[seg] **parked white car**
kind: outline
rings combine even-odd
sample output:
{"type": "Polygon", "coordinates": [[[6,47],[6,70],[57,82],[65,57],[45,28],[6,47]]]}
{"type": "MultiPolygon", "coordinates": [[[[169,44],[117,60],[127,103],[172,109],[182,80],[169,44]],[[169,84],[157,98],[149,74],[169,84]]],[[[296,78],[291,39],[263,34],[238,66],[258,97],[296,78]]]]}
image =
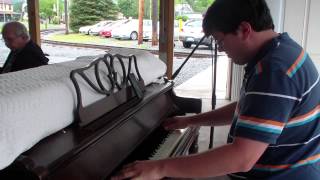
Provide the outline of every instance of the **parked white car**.
{"type": "Polygon", "coordinates": [[[115,29],[125,23],[131,20],[127,20],[125,19],[123,20],[118,20],[114,22],[103,28],[102,29],[99,34],[100,36],[108,38],[112,37],[112,33],[113,29],[115,29]]]}
{"type": "Polygon", "coordinates": [[[84,26],[79,28],[79,33],[84,34],[88,34],[90,29],[92,28],[92,24],[91,26],[84,26]]]}
{"type": "Polygon", "coordinates": [[[111,24],[115,21],[104,21],[106,22],[98,26],[94,27],[89,30],[89,34],[92,35],[99,35],[100,31],[104,29],[106,27],[110,26],[110,24],[111,24]]]}
{"type": "MultiPolygon", "coordinates": [[[[191,20],[185,23],[179,36],[179,40],[181,40],[183,44],[183,47],[188,48],[189,48],[193,45],[191,44],[198,44],[198,43],[204,35],[202,27],[202,20],[200,19],[196,20],[191,20]]],[[[211,48],[211,38],[205,38],[201,45],[205,45],[211,48]]]]}
{"type": "MultiPolygon", "coordinates": [[[[148,27],[147,25],[145,29],[144,27],[143,34],[143,39],[144,41],[148,41],[152,39],[152,21],[151,20],[149,25],[148,23],[148,27]]],[[[174,21],[174,40],[179,40],[179,35],[180,31],[179,27],[179,23],[178,21],[174,21]]],[[[158,29],[157,27],[158,33],[158,38],[159,36],[159,21],[158,24],[158,29]]]]}
{"type": "Polygon", "coordinates": [[[83,34],[87,34],[88,35],[90,30],[93,28],[102,26],[108,22],[109,21],[101,21],[93,25],[89,26],[84,26],[79,28],[79,32],[83,34]]]}
{"type": "MultiPolygon", "coordinates": [[[[138,38],[138,36],[139,20],[135,19],[133,19],[129,21],[112,30],[112,37],[118,39],[126,39],[137,40],[138,38]]],[[[144,23],[143,29],[146,29],[151,28],[151,20],[143,20],[143,25],[144,23]]]]}

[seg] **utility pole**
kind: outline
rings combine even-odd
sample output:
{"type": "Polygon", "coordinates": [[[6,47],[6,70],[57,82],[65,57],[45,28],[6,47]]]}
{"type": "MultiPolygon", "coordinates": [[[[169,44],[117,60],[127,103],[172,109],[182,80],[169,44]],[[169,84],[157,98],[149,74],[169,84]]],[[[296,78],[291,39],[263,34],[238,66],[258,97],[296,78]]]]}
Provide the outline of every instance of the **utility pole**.
{"type": "Polygon", "coordinates": [[[152,0],[152,46],[157,46],[158,44],[158,0],[152,0]]]}
{"type": "Polygon", "coordinates": [[[6,16],[5,12],[6,10],[5,7],[4,0],[2,0],[2,4],[3,14],[3,21],[5,24],[6,20],[5,14],[6,16]]]}
{"type": "Polygon", "coordinates": [[[143,25],[144,9],[144,0],[139,0],[139,23],[138,38],[138,45],[142,44],[143,42],[143,25]]]}
{"type": "Polygon", "coordinates": [[[69,18],[68,15],[69,17],[68,10],[68,1],[66,0],[64,0],[64,4],[65,18],[65,33],[66,35],[69,34],[69,18]]]}
{"type": "Polygon", "coordinates": [[[149,19],[152,19],[152,9],[153,7],[152,6],[153,2],[152,1],[154,0],[149,0],[149,19]]]}
{"type": "Polygon", "coordinates": [[[57,0],[57,14],[58,20],[58,24],[60,24],[60,0],[57,0]]]}

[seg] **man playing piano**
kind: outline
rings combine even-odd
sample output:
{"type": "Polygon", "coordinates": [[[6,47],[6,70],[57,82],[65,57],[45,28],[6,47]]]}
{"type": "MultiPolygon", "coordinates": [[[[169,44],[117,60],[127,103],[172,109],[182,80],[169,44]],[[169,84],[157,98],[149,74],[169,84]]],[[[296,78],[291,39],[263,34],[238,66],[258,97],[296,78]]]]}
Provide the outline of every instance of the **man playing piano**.
{"type": "Polygon", "coordinates": [[[189,126],[212,126],[232,124],[228,138],[228,144],[199,154],[155,161],[139,161],[125,166],[114,179],[160,179],[166,177],[197,178],[222,176],[227,175],[232,179],[267,179],[271,180],[294,179],[318,180],[320,176],[320,104],[320,94],[319,75],[313,63],[307,53],[285,33],[279,34],[275,32],[273,22],[265,0],[216,0],[207,11],[203,21],[203,29],[206,35],[213,35],[218,45],[219,51],[225,51],[235,64],[246,65],[243,85],[239,101],[213,111],[189,117],[175,117],[166,121],[164,125],[167,129],[183,128],[189,126]]]}

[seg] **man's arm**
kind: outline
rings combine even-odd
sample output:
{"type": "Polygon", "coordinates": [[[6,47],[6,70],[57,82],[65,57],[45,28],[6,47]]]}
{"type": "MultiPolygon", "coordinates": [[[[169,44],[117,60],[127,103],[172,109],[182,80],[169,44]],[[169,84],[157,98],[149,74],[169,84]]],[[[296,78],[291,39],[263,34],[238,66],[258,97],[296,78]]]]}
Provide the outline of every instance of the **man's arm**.
{"type": "Polygon", "coordinates": [[[212,177],[224,175],[237,172],[246,172],[250,170],[261,156],[266,149],[268,144],[244,138],[236,138],[233,144],[229,144],[197,155],[173,159],[163,160],[162,164],[162,172],[165,177],[182,177],[186,178],[201,177],[212,177]]]}
{"type": "Polygon", "coordinates": [[[163,126],[167,129],[179,129],[184,128],[188,126],[214,126],[227,125],[231,124],[233,115],[236,108],[237,102],[232,103],[218,109],[204,113],[192,116],[174,117],[167,119],[163,124],[163,126]]]}
{"type": "Polygon", "coordinates": [[[170,177],[191,178],[212,177],[224,175],[237,172],[245,172],[250,170],[261,156],[269,144],[253,140],[237,137],[232,144],[225,145],[215,149],[194,155],[156,161],[142,161],[131,164],[125,167],[117,176],[112,178],[117,180],[129,178],[136,179],[160,179],[164,177],[170,177]]]}
{"type": "Polygon", "coordinates": [[[204,126],[216,126],[227,125],[231,124],[234,113],[236,108],[237,102],[234,102],[227,105],[212,111],[207,112],[192,116],[187,120],[189,125],[204,126]]]}

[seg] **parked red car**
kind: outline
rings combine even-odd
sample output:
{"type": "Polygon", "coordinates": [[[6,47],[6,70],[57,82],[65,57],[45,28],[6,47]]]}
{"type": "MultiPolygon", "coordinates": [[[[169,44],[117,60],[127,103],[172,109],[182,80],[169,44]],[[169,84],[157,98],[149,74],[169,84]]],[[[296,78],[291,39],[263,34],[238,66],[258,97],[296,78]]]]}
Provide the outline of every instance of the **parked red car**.
{"type": "Polygon", "coordinates": [[[112,36],[112,31],[113,29],[118,27],[127,22],[131,20],[119,20],[117,21],[116,21],[112,23],[108,26],[102,29],[99,34],[101,36],[108,38],[112,36]]]}
{"type": "Polygon", "coordinates": [[[99,35],[100,33],[100,37],[101,36],[108,38],[112,36],[111,32],[112,34],[112,30],[111,29],[109,30],[104,30],[100,31],[99,35]]]}

